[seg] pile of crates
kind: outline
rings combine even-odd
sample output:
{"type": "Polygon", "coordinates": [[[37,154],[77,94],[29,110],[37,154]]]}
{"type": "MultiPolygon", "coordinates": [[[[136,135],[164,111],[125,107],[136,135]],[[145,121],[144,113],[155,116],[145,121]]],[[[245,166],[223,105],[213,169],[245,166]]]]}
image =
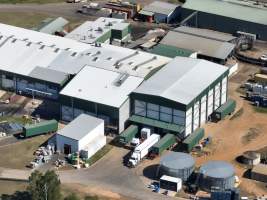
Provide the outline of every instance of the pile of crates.
{"type": "Polygon", "coordinates": [[[246,84],[245,82],[246,95],[247,99],[253,102],[256,106],[267,107],[267,86],[264,85],[259,83],[251,83],[247,82],[246,84]]]}

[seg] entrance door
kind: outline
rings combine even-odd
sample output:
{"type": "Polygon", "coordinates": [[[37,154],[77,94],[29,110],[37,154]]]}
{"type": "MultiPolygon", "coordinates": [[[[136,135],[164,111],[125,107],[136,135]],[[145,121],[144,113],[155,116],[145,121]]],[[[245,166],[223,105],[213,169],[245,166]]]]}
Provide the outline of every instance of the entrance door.
{"type": "Polygon", "coordinates": [[[64,145],[64,154],[71,154],[71,145],[65,144],[64,145]]]}

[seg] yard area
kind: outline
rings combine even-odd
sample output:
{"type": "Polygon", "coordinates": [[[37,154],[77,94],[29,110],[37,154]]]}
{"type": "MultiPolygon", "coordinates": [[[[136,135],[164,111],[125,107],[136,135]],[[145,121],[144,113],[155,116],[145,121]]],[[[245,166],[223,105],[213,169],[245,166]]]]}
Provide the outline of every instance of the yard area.
{"type": "Polygon", "coordinates": [[[12,4],[27,3],[36,3],[41,4],[50,3],[54,3],[65,2],[65,0],[0,0],[0,3],[5,4],[12,4]]]}
{"type": "Polygon", "coordinates": [[[0,152],[1,156],[0,163],[0,167],[12,168],[17,169],[25,169],[28,164],[33,160],[34,156],[33,154],[36,149],[45,142],[46,142],[50,135],[40,135],[42,136],[38,136],[20,141],[16,143],[0,147],[0,152]]]}

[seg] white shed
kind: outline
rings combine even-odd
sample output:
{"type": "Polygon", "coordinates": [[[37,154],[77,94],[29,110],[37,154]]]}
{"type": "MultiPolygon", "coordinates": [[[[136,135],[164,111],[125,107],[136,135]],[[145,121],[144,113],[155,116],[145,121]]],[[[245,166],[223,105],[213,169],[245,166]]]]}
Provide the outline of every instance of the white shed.
{"type": "Polygon", "coordinates": [[[173,191],[178,192],[182,189],[182,179],[178,178],[165,175],[163,175],[160,179],[160,188],[169,190],[173,191]]]}
{"type": "Polygon", "coordinates": [[[57,150],[62,153],[67,154],[74,153],[86,150],[90,152],[87,157],[91,156],[104,146],[106,143],[106,138],[104,135],[104,120],[84,114],[81,114],[66,126],[57,133],[56,138],[57,150]]]}

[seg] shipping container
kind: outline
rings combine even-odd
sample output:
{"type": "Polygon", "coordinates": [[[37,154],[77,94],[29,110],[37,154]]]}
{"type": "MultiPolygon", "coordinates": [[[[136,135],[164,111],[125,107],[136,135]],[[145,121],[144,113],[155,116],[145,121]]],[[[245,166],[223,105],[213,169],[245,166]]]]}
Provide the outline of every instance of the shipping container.
{"type": "Polygon", "coordinates": [[[191,152],[191,151],[195,145],[197,145],[204,136],[204,130],[203,128],[199,128],[197,129],[192,133],[183,141],[181,146],[183,150],[187,152],[191,152]]]}
{"type": "Polygon", "coordinates": [[[128,143],[137,135],[138,131],[138,126],[134,125],[130,125],[126,130],[124,130],[122,134],[118,136],[118,141],[123,144],[127,144],[128,143]]]}
{"type": "Polygon", "coordinates": [[[48,120],[50,121],[45,121],[34,124],[28,124],[23,127],[23,133],[22,133],[24,137],[30,137],[42,134],[56,132],[58,129],[58,122],[55,120],[48,120]]]}
{"type": "Polygon", "coordinates": [[[165,150],[169,148],[176,143],[176,136],[173,134],[169,134],[169,133],[164,136],[164,137],[160,139],[160,141],[156,143],[156,144],[152,146],[152,153],[159,155],[165,150]]]}
{"type": "Polygon", "coordinates": [[[214,112],[214,116],[217,120],[221,120],[225,118],[228,115],[232,114],[234,111],[236,107],[236,101],[235,101],[231,99],[229,99],[229,100],[214,112]]]}

